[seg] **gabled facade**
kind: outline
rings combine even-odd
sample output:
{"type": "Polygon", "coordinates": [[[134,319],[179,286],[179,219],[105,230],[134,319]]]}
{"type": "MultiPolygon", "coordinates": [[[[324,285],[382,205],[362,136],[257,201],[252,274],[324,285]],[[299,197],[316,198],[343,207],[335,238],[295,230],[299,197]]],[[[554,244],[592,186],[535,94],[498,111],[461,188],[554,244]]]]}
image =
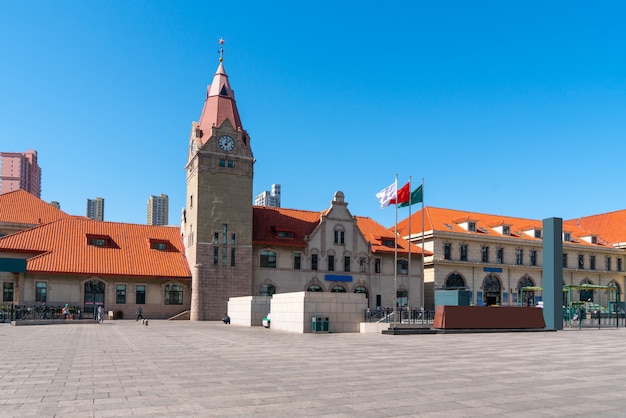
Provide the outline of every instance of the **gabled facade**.
{"type": "MultiPolygon", "coordinates": [[[[426,207],[424,217],[424,235],[425,249],[433,254],[425,257],[426,309],[434,309],[434,291],[438,289],[466,289],[471,291],[473,303],[479,305],[535,305],[541,298],[541,292],[522,292],[520,301],[520,289],[527,286],[542,286],[543,280],[542,264],[543,258],[542,221],[430,207],[426,207]]],[[[616,233],[624,224],[606,214],[603,219],[593,217],[563,222],[563,284],[572,285],[590,284],[604,286],[615,285],[623,299],[625,278],[624,267],[624,253],[619,243],[626,240],[626,231],[616,233]],[[585,229],[584,224],[595,229],[585,229]]],[[[399,223],[398,228],[401,235],[419,245],[422,239],[422,210],[412,215],[410,237],[408,227],[408,218],[399,223]]],[[[572,296],[582,301],[591,300],[604,306],[608,305],[608,293],[600,291],[582,291],[572,296]]]]}
{"type": "Polygon", "coordinates": [[[398,273],[395,277],[396,256],[394,236],[382,226],[369,218],[354,216],[348,211],[343,192],[337,191],[329,209],[323,212],[315,212],[265,207],[254,207],[254,252],[253,295],[259,295],[303,291],[365,293],[370,309],[393,307],[394,285],[398,292],[398,305],[419,308],[421,299],[421,249],[413,246],[409,254],[408,241],[398,238],[398,273]],[[409,275],[409,255],[411,259],[409,275]]]}

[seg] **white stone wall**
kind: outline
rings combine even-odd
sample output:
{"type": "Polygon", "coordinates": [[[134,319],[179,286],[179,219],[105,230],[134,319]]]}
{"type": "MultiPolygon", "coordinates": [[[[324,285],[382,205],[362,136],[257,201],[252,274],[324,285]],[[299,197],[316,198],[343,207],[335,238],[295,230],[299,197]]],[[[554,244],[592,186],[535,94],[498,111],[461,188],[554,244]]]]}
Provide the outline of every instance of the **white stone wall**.
{"type": "Polygon", "coordinates": [[[247,296],[241,297],[229,298],[228,305],[228,313],[231,319],[231,325],[252,326],[262,326],[262,320],[270,311],[270,307],[271,297],[267,296],[247,296]]]}
{"type": "Polygon", "coordinates": [[[363,294],[318,292],[301,292],[276,294],[272,297],[271,306],[271,329],[300,333],[312,333],[312,317],[329,318],[329,333],[360,332],[360,324],[363,319],[363,313],[367,306],[367,300],[363,294]]]}

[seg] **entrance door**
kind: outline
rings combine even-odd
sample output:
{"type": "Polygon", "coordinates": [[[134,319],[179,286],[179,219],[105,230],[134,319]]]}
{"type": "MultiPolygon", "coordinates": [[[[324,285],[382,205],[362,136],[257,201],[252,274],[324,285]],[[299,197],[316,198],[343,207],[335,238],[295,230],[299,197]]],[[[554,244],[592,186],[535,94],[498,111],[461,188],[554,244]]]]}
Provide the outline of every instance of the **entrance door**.
{"type": "Polygon", "coordinates": [[[84,304],[83,317],[88,318],[95,318],[98,306],[102,306],[104,310],[104,302],[105,284],[100,281],[94,280],[85,283],[84,290],[84,304]]]}
{"type": "Polygon", "coordinates": [[[492,305],[499,305],[501,302],[501,285],[499,279],[494,275],[489,275],[484,279],[483,283],[483,287],[484,301],[487,306],[492,305]]]}

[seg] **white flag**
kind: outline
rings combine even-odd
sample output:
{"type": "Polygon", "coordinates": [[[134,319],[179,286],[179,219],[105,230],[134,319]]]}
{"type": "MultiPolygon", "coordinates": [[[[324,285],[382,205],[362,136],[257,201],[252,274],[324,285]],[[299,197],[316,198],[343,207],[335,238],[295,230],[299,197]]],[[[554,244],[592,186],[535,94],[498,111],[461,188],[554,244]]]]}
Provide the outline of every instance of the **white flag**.
{"type": "Polygon", "coordinates": [[[397,180],[394,183],[377,193],[376,196],[379,200],[381,204],[381,208],[383,208],[390,205],[391,201],[397,199],[397,180]]]}

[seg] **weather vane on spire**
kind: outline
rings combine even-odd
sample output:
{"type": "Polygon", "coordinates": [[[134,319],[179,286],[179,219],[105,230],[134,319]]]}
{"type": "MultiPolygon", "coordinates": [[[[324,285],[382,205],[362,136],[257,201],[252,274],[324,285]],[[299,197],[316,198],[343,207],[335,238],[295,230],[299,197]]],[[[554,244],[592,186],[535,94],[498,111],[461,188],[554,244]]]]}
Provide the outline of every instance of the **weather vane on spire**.
{"type": "Polygon", "coordinates": [[[223,38],[220,37],[220,39],[218,41],[220,45],[220,51],[219,49],[220,58],[220,62],[223,62],[223,56],[224,52],[223,47],[224,42],[223,38]]]}

